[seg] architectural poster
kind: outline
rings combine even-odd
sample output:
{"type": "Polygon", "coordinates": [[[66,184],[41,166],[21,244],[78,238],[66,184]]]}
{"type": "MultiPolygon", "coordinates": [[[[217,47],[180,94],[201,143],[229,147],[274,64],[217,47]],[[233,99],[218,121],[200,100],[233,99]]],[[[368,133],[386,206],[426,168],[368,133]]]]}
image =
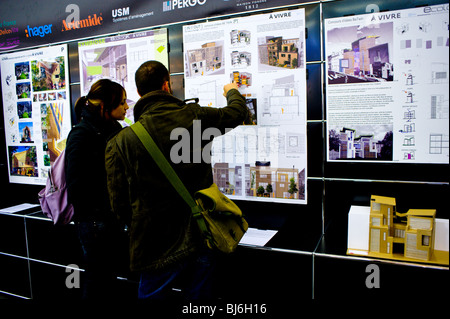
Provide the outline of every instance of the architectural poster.
{"type": "Polygon", "coordinates": [[[374,161],[408,163],[449,163],[449,13],[447,4],[387,12],[380,12],[355,16],[325,19],[325,39],[327,63],[327,95],[328,161],[374,161]]]}
{"type": "Polygon", "coordinates": [[[80,74],[80,88],[82,96],[88,94],[91,85],[100,79],[106,78],[119,83],[126,89],[127,95],[127,101],[129,108],[125,119],[122,124],[127,125],[132,124],[134,120],[133,113],[134,106],[139,98],[135,82],[135,73],[141,64],[149,60],[158,60],[169,69],[168,60],[167,29],[159,29],[157,30],[133,33],[104,38],[87,41],[78,43],[79,52],[80,74]]]}
{"type": "Polygon", "coordinates": [[[218,13],[229,15],[242,13],[246,14],[261,10],[285,6],[293,6],[311,1],[307,0],[178,0],[140,1],[122,0],[100,1],[85,0],[69,1],[41,0],[35,1],[2,0],[0,14],[0,52],[40,46],[44,43],[48,44],[59,43],[115,34],[121,32],[143,29],[208,18],[213,16],[217,18],[218,13]],[[33,14],[22,14],[27,11],[33,14]]]}
{"type": "Polygon", "coordinates": [[[9,178],[10,182],[41,185],[45,185],[50,166],[64,149],[67,136],[71,128],[70,100],[68,84],[67,44],[37,49],[6,54],[1,56],[1,81],[4,115],[9,178]]]}
{"type": "Polygon", "coordinates": [[[183,31],[185,73],[185,99],[198,98],[201,106],[226,107],[226,100],[223,96],[223,86],[233,81],[237,83],[240,91],[246,98],[252,117],[253,125],[242,125],[220,137],[215,138],[212,147],[212,164],[214,172],[214,181],[222,192],[236,199],[306,204],[307,159],[306,148],[306,79],[305,56],[305,26],[304,9],[286,11],[184,26],[183,31]]]}

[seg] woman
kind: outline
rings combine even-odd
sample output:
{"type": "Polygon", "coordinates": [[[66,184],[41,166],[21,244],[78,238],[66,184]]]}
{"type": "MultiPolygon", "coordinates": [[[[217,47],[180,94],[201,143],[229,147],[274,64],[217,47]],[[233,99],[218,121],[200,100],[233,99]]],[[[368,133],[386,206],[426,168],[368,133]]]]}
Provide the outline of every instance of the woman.
{"type": "Polygon", "coordinates": [[[118,228],[110,208],[106,182],[105,161],[105,150],[107,141],[122,128],[118,120],[124,120],[128,107],[124,88],[119,84],[106,79],[102,79],[93,84],[88,94],[78,99],[75,105],[75,110],[79,123],[73,127],[67,139],[66,152],[66,177],[69,200],[74,205],[74,221],[77,226],[78,234],[83,252],[85,273],[82,278],[83,292],[83,299],[102,299],[112,297],[114,279],[112,265],[118,264],[112,260],[113,252],[118,248],[114,246],[114,239],[117,243],[118,228]]]}

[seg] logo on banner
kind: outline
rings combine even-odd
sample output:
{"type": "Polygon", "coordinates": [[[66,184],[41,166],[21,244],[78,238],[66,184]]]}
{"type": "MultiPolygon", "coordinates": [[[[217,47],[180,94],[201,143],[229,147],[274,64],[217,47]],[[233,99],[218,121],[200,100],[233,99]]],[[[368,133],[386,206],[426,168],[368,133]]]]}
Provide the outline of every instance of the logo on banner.
{"type": "Polygon", "coordinates": [[[16,21],[15,20],[13,21],[5,21],[1,22],[0,20],[0,36],[7,35],[13,35],[11,34],[16,33],[20,30],[16,27],[13,26],[16,25],[16,21]]]}
{"type": "Polygon", "coordinates": [[[168,1],[164,1],[163,4],[163,12],[175,10],[176,9],[181,9],[189,7],[193,7],[197,5],[204,5],[206,2],[206,0],[172,0],[168,1]]]}
{"type": "Polygon", "coordinates": [[[130,15],[130,11],[129,7],[125,7],[127,8],[123,8],[113,9],[112,12],[112,17],[114,18],[126,16],[130,15]]]}
{"type": "Polygon", "coordinates": [[[65,20],[62,21],[62,32],[67,31],[78,29],[93,27],[98,26],[103,24],[103,19],[101,12],[98,16],[96,13],[92,15],[88,15],[88,17],[84,19],[80,19],[80,9],[78,5],[74,4],[69,4],[66,8],[66,12],[70,13],[65,20]]]}
{"type": "Polygon", "coordinates": [[[6,21],[0,22],[0,50],[6,50],[11,49],[18,46],[20,44],[20,40],[17,34],[19,32],[19,28],[15,27],[16,23],[15,19],[14,21],[6,21]]]}
{"type": "Polygon", "coordinates": [[[428,6],[424,7],[424,13],[438,13],[442,12],[449,11],[449,4],[442,4],[444,5],[428,6]]]}

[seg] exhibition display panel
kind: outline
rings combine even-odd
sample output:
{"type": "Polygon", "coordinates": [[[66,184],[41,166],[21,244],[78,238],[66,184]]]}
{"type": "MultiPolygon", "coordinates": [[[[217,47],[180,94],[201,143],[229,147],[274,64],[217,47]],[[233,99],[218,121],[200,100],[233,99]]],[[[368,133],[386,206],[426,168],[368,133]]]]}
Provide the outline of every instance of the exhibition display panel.
{"type": "Polygon", "coordinates": [[[3,107],[5,126],[5,137],[7,150],[9,181],[13,183],[34,184],[44,185],[51,165],[64,149],[67,136],[71,128],[71,116],[68,68],[68,54],[67,45],[59,45],[50,47],[12,53],[3,54],[1,60],[1,70],[3,107]]]}
{"type": "Polygon", "coordinates": [[[251,115],[251,125],[242,125],[220,137],[215,138],[212,147],[212,164],[214,172],[214,181],[222,192],[229,194],[234,199],[264,201],[280,203],[307,204],[306,87],[305,9],[300,9],[211,22],[194,24],[183,27],[185,94],[186,99],[198,98],[200,106],[225,107],[226,100],[222,95],[224,83],[235,81],[245,98],[251,115]]]}
{"type": "Polygon", "coordinates": [[[448,12],[439,10],[439,5],[428,9],[418,8],[327,19],[324,22],[325,28],[327,104],[328,161],[377,161],[403,163],[449,163],[449,96],[448,92],[449,72],[448,12]]]}

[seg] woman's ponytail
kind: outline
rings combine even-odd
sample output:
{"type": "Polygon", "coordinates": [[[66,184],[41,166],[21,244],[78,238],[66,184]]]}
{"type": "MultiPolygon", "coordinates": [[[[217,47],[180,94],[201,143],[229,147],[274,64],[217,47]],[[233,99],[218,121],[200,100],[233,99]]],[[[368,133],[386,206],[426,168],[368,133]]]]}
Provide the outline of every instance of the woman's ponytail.
{"type": "Polygon", "coordinates": [[[88,101],[86,96],[81,96],[81,97],[77,99],[74,109],[77,121],[78,122],[82,121],[81,120],[82,113],[85,108],[88,101]]]}

